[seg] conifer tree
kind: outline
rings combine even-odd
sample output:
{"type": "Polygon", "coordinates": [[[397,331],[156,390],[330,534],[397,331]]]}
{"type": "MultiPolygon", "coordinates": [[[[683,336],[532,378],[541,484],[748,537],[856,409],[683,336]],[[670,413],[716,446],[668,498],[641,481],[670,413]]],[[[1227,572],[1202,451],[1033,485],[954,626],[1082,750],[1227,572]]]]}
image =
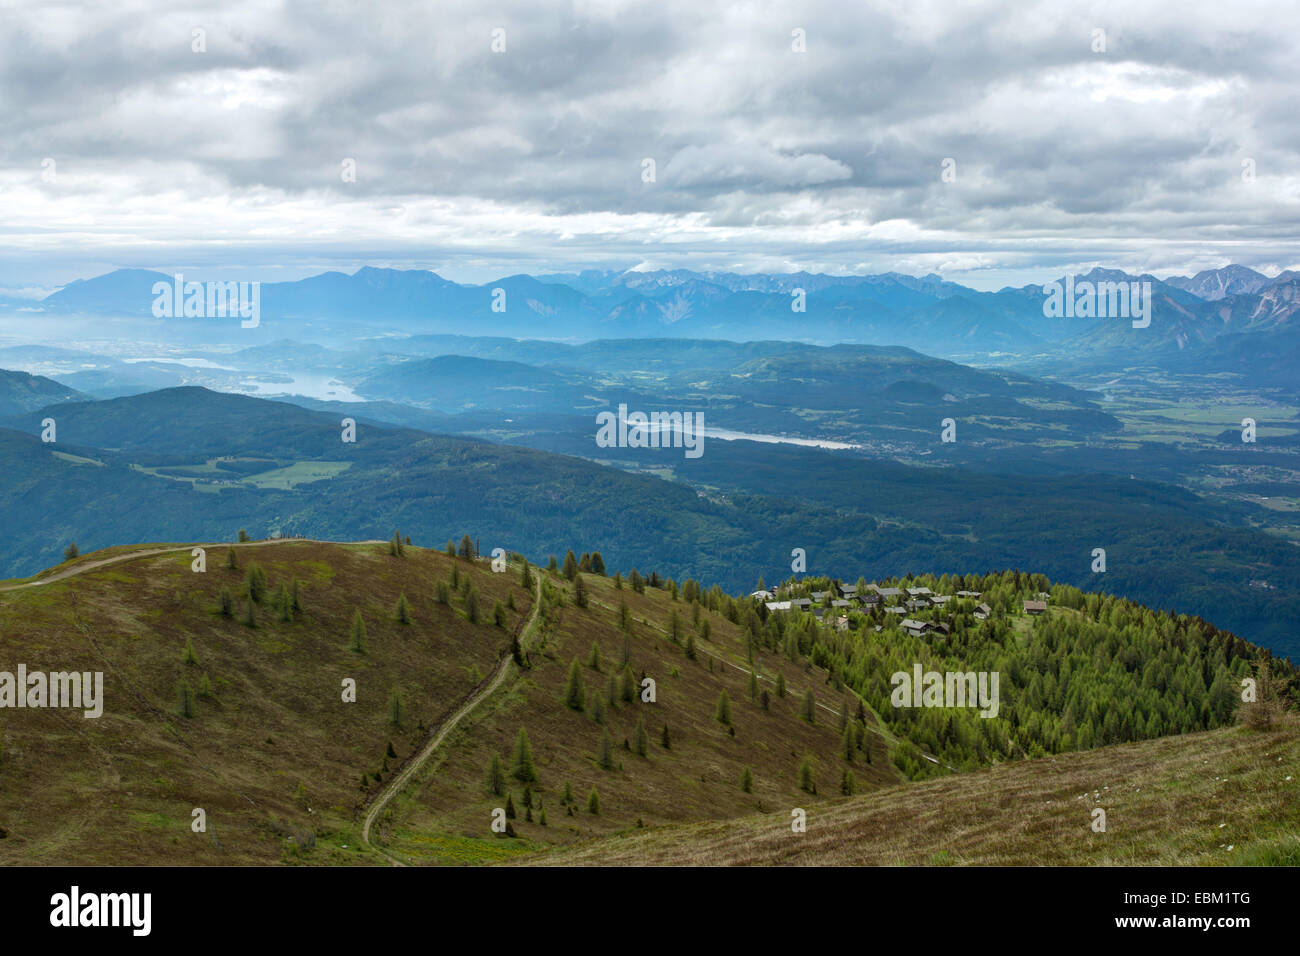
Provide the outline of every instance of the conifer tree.
{"type": "Polygon", "coordinates": [[[402,726],[404,715],[404,705],[400,694],[397,688],[393,688],[390,694],[388,705],[388,722],[396,726],[402,726]]]}
{"type": "Polygon", "coordinates": [[[476,590],[471,583],[465,593],[463,601],[464,608],[467,619],[472,623],[477,623],[479,619],[478,594],[476,590]]]}
{"type": "Polygon", "coordinates": [[[603,697],[597,690],[593,689],[589,695],[587,703],[587,709],[593,721],[599,724],[604,724],[606,716],[605,706],[603,697]]]}
{"type": "Polygon", "coordinates": [[[724,725],[731,725],[731,715],[729,699],[725,690],[723,690],[718,699],[715,711],[715,719],[724,725]]]}
{"type": "Polygon", "coordinates": [[[299,593],[299,583],[297,579],[293,579],[290,590],[290,607],[293,612],[298,613],[302,612],[302,606],[299,593]]]}
{"type": "Polygon", "coordinates": [[[606,696],[608,703],[612,706],[616,706],[619,699],[619,683],[614,669],[611,667],[606,684],[606,696]]]}
{"type": "Polygon", "coordinates": [[[574,585],[574,602],[576,606],[583,608],[588,607],[589,599],[587,588],[585,583],[581,574],[575,574],[573,581],[574,585]]]}
{"type": "Polygon", "coordinates": [[[208,698],[212,696],[211,683],[207,673],[205,671],[201,676],[198,691],[199,697],[204,698],[208,698]]]}
{"type": "Polygon", "coordinates": [[[598,672],[601,672],[601,658],[598,643],[593,641],[591,649],[586,666],[598,672]]]}
{"type": "Polygon", "coordinates": [[[633,734],[632,746],[633,752],[640,756],[645,757],[648,753],[648,735],[643,716],[639,716],[633,734]]]}
{"type": "Polygon", "coordinates": [[[757,701],[759,694],[759,686],[757,676],[755,671],[751,670],[749,673],[748,692],[750,701],[757,701]]]}
{"type": "Polygon", "coordinates": [[[411,624],[411,613],[409,603],[403,591],[399,596],[394,612],[394,617],[400,624],[407,625],[411,624]]]}
{"type": "Polygon", "coordinates": [[[778,671],[775,681],[775,692],[779,698],[784,698],[786,695],[786,683],[782,672],[778,671]]]}
{"type": "Polygon", "coordinates": [[[613,769],[612,748],[612,742],[607,729],[602,729],[601,736],[598,744],[597,757],[598,764],[602,769],[609,770],[613,769]]]}
{"type": "Polygon", "coordinates": [[[810,687],[805,693],[802,700],[800,716],[811,724],[816,724],[816,704],[813,692],[810,687]]]}
{"type": "Polygon", "coordinates": [[[675,608],[671,611],[669,626],[669,632],[670,640],[675,644],[680,644],[681,640],[681,620],[675,608]]]}
{"type": "Polygon", "coordinates": [[[539,810],[538,822],[540,826],[547,826],[548,824],[545,807],[543,805],[539,810]]]}
{"type": "Polygon", "coordinates": [[[182,679],[178,688],[178,713],[185,718],[191,718],[195,716],[194,696],[193,691],[187,680],[182,679]]]}
{"type": "Polygon", "coordinates": [[[459,554],[461,558],[472,559],[475,555],[473,543],[468,534],[463,534],[459,548],[459,554]]]}
{"type": "Polygon", "coordinates": [[[507,793],[507,798],[505,808],[505,815],[507,819],[516,819],[516,812],[511,793],[507,793]]]}
{"type": "Polygon", "coordinates": [[[256,628],[257,624],[255,606],[252,601],[248,601],[246,605],[246,609],[243,621],[245,625],[251,628],[256,628]]]}
{"type": "Polygon", "coordinates": [[[700,621],[699,632],[702,639],[707,641],[711,639],[711,622],[706,618],[700,621]]]}
{"type": "Polygon", "coordinates": [[[644,594],[645,583],[642,577],[634,567],[629,578],[629,582],[633,590],[639,594],[644,594]]]}
{"type": "Polygon", "coordinates": [[[265,596],[267,583],[265,572],[256,562],[250,562],[245,581],[245,595],[254,603],[261,603],[265,596]]]}
{"type": "Polygon", "coordinates": [[[359,608],[354,613],[351,629],[351,639],[350,648],[354,653],[363,654],[367,653],[367,640],[366,629],[359,608]]]}
{"type": "Polygon", "coordinates": [[[536,782],[538,778],[534,764],[529,741],[525,729],[521,727],[517,737],[512,767],[512,776],[516,779],[526,783],[536,782]]]}
{"type": "Polygon", "coordinates": [[[816,786],[811,763],[809,758],[805,756],[799,768],[798,775],[800,789],[810,793],[816,793],[816,786]]]}
{"type": "Polygon", "coordinates": [[[573,581],[578,572],[578,568],[576,559],[571,549],[566,552],[561,572],[566,579],[573,581]]]}
{"type": "Polygon", "coordinates": [[[568,805],[574,803],[574,797],[571,782],[567,780],[565,782],[561,799],[561,804],[568,805]]]}
{"type": "Polygon", "coordinates": [[[591,573],[601,576],[605,576],[606,570],[602,557],[599,551],[593,551],[590,560],[590,567],[591,573]]]}
{"type": "Polygon", "coordinates": [[[666,750],[671,750],[671,740],[668,725],[665,723],[662,729],[661,736],[661,746],[666,750]]]}
{"type": "Polygon", "coordinates": [[[437,603],[445,605],[449,604],[450,598],[450,587],[446,581],[438,581],[435,587],[435,599],[437,603]]]}
{"type": "Polygon", "coordinates": [[[456,545],[450,538],[445,547],[444,552],[446,556],[452,558],[456,557],[456,545]]]}
{"type": "Polygon", "coordinates": [[[614,587],[617,590],[623,590],[623,579],[620,571],[616,573],[613,579],[614,587]]]}
{"type": "Polygon", "coordinates": [[[236,555],[234,548],[228,549],[225,565],[226,569],[237,569],[238,567],[236,555]]]}
{"type": "Polygon", "coordinates": [[[507,613],[505,605],[498,599],[494,602],[493,611],[493,622],[495,626],[503,628],[507,625],[507,613]]]}
{"type": "Polygon", "coordinates": [[[697,654],[693,633],[688,632],[685,644],[685,656],[690,660],[697,660],[697,654]]]}
{"type": "Polygon", "coordinates": [[[556,573],[558,570],[558,564],[555,555],[551,554],[548,561],[547,571],[551,573],[556,573]]]}
{"type": "Polygon", "coordinates": [[[183,664],[192,665],[197,665],[198,661],[193,647],[191,638],[187,636],[182,652],[181,658],[183,664]]]}
{"type": "Polygon", "coordinates": [[[846,725],[843,732],[841,744],[841,757],[847,762],[851,764],[854,758],[854,753],[856,748],[853,730],[849,725],[846,725]]]}
{"type": "Polygon", "coordinates": [[[620,679],[620,685],[619,694],[622,701],[630,703],[635,701],[637,697],[637,685],[635,676],[630,665],[625,665],[620,679]]]}
{"type": "Polygon", "coordinates": [[[581,667],[576,657],[572,660],[565,691],[565,703],[567,707],[580,712],[584,710],[586,694],[581,672],[581,667]]]}
{"type": "Polygon", "coordinates": [[[753,787],[753,776],[749,766],[743,768],[741,779],[741,790],[745,793],[752,793],[753,787]]]}
{"type": "Polygon", "coordinates": [[[240,529],[238,533],[237,538],[238,542],[243,543],[249,542],[251,540],[250,537],[245,529],[240,529]]]}
{"type": "Polygon", "coordinates": [[[587,803],[587,811],[594,815],[600,815],[600,803],[597,791],[594,787],[590,793],[587,803]]]}
{"type": "Polygon", "coordinates": [[[529,563],[526,558],[523,561],[520,581],[521,587],[528,590],[532,590],[534,583],[534,577],[529,563]]]}
{"type": "Polygon", "coordinates": [[[852,770],[845,769],[843,773],[840,788],[842,794],[847,796],[855,794],[855,779],[852,770]]]}

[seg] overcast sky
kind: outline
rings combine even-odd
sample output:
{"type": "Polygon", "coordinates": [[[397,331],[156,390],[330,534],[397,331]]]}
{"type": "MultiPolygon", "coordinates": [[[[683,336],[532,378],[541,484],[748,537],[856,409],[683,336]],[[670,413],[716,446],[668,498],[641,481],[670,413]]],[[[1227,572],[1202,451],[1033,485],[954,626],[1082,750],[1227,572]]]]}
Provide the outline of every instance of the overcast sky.
{"type": "Polygon", "coordinates": [[[185,8],[172,2],[0,3],[0,290],[46,290],[121,266],[270,281],[365,265],[428,268],[459,281],[584,268],[681,267],[703,270],[933,273],[983,289],[1026,284],[1097,264],[1166,276],[1237,262],[1271,273],[1300,264],[1300,111],[1296,107],[1300,5],[1290,2],[941,3],[917,2],[760,3],[646,2],[409,3],[233,2],[185,8]],[[493,29],[503,28],[505,52],[493,52],[493,29]],[[644,159],[655,160],[655,182],[643,182],[644,159]],[[341,177],[346,159],[356,160],[355,183],[341,177]],[[955,160],[955,181],[943,181],[944,159],[955,160]]]}

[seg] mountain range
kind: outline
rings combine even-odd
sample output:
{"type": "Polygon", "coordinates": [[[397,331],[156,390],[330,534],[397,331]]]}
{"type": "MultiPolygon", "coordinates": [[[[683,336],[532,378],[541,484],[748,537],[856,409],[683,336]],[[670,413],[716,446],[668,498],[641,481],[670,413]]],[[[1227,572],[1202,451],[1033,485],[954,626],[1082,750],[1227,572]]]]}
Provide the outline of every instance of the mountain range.
{"type": "Polygon", "coordinates": [[[502,336],[573,341],[616,338],[772,339],[907,346],[929,354],[952,356],[1078,352],[1171,356],[1190,369],[1213,355],[1213,343],[1223,336],[1248,335],[1270,354],[1296,345],[1300,274],[1289,270],[1271,278],[1243,266],[1233,265],[1187,277],[1159,278],[1097,267],[1074,281],[1150,282],[1153,301],[1152,325],[1136,330],[1124,319],[1046,317],[1041,284],[983,293],[932,275],[743,274],[682,271],[585,271],[571,274],[513,275],[482,284],[458,284],[429,271],[363,267],[352,274],[329,272],[294,281],[262,284],[260,291],[261,330],[244,330],[218,319],[158,320],[151,315],[154,282],[172,283],[172,275],[128,268],[72,283],[35,303],[27,302],[28,315],[114,317],[118,331],[133,328],[218,331],[229,340],[262,344],[311,327],[318,342],[369,335],[456,334],[471,326],[502,336]],[[796,311],[795,291],[803,290],[803,311],[796,311]]]}

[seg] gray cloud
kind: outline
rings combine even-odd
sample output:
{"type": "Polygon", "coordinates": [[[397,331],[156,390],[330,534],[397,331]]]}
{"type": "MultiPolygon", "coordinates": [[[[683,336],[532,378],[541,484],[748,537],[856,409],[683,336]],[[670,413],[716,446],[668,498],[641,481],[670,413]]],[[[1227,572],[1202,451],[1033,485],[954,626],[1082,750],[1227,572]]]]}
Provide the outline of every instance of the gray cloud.
{"type": "Polygon", "coordinates": [[[113,265],[292,273],[369,264],[432,267],[458,278],[643,262],[697,268],[941,271],[946,277],[992,288],[1097,263],[1167,274],[1240,261],[1266,270],[1300,263],[1300,126],[1293,105],[1298,8],[1284,3],[1095,3],[1082,12],[1051,3],[897,4],[636,2],[502,5],[486,13],[479,4],[237,3],[187,9],[131,0],[111,7],[92,3],[6,4],[0,45],[0,287],[48,286],[113,265]],[[790,49],[795,28],[807,31],[807,53],[790,49]],[[1092,52],[1094,28],[1106,30],[1106,53],[1092,52]],[[644,158],[656,160],[656,182],[641,181],[644,158]],[[940,180],[943,159],[956,160],[956,181],[940,180]],[[343,160],[356,160],[356,183],[339,177],[343,160]],[[496,27],[505,29],[505,53],[489,49],[496,27]],[[206,30],[206,53],[190,49],[195,29],[206,30]],[[55,159],[57,180],[43,181],[41,161],[55,159]],[[1241,178],[1244,160],[1254,162],[1254,182],[1241,178]]]}

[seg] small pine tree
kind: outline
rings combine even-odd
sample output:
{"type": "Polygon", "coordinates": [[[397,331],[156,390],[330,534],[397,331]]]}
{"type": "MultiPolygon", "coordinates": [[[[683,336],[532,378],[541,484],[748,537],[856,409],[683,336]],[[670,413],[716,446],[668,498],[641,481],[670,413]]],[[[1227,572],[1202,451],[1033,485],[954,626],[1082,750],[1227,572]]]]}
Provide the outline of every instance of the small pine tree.
{"type": "Polygon", "coordinates": [[[397,688],[393,688],[390,694],[388,705],[388,722],[395,726],[402,726],[404,715],[404,705],[400,694],[397,688]]]}
{"type": "Polygon", "coordinates": [[[438,581],[435,587],[435,599],[437,603],[445,605],[449,604],[450,598],[450,587],[446,581],[438,581]]]}
{"type": "Polygon", "coordinates": [[[751,701],[757,701],[760,690],[757,677],[756,672],[751,670],[749,674],[748,691],[748,696],[751,701]]]}
{"type": "Polygon", "coordinates": [[[549,555],[547,571],[551,573],[556,573],[558,570],[558,564],[555,555],[549,555]]]}
{"type": "Polygon", "coordinates": [[[802,700],[800,714],[801,718],[812,724],[816,724],[816,706],[815,697],[811,688],[805,692],[802,700]]]}
{"type": "Polygon", "coordinates": [[[597,790],[593,788],[590,793],[587,803],[587,811],[594,815],[600,815],[600,803],[597,790]]]}
{"type": "Polygon", "coordinates": [[[591,573],[601,576],[605,576],[606,572],[605,565],[601,554],[597,551],[593,551],[590,558],[590,567],[591,573]]]}
{"type": "Polygon", "coordinates": [[[601,664],[601,658],[598,643],[594,641],[587,661],[587,667],[588,667],[600,673],[602,669],[601,664]]]}
{"type": "Polygon", "coordinates": [[[512,776],[516,779],[526,783],[536,782],[538,778],[535,767],[528,738],[525,729],[521,727],[517,737],[512,767],[512,776]]]}
{"type": "Polygon", "coordinates": [[[455,542],[449,539],[445,547],[444,552],[446,556],[452,558],[456,557],[456,547],[455,542]]]}
{"type": "Polygon", "coordinates": [[[234,548],[230,548],[227,553],[225,565],[226,568],[233,570],[238,568],[236,553],[234,548]]]}
{"type": "Polygon", "coordinates": [[[576,574],[573,580],[574,586],[574,602],[576,606],[583,608],[589,607],[589,596],[585,582],[581,574],[576,574]]]}
{"type": "Polygon", "coordinates": [[[197,665],[198,661],[193,647],[191,638],[187,636],[185,644],[182,651],[181,659],[183,664],[192,665],[197,665]]]}
{"type": "Polygon", "coordinates": [[[620,681],[619,695],[622,701],[630,703],[635,701],[637,696],[637,685],[635,676],[629,664],[624,666],[620,681]]]}
{"type": "Polygon", "coordinates": [[[661,736],[661,746],[666,750],[671,750],[671,742],[669,728],[667,724],[665,723],[662,729],[661,736]]]}
{"type": "Polygon", "coordinates": [[[225,617],[231,617],[233,613],[233,600],[228,587],[222,586],[219,596],[220,614],[225,617]]]}
{"type": "Polygon", "coordinates": [[[531,591],[534,585],[533,573],[527,559],[524,558],[520,582],[521,587],[531,591]]]}
{"type": "Polygon", "coordinates": [[[297,579],[294,579],[291,584],[290,591],[290,608],[295,613],[299,613],[303,610],[300,598],[299,589],[299,583],[297,579]]]}
{"type": "Polygon", "coordinates": [[[602,769],[609,770],[613,770],[612,742],[607,729],[602,729],[601,736],[598,743],[597,758],[597,763],[602,769]]]}
{"type": "Polygon", "coordinates": [[[685,656],[690,660],[697,660],[697,655],[694,639],[694,635],[688,632],[685,644],[685,656]]]}
{"type": "Polygon", "coordinates": [[[633,733],[632,746],[633,752],[640,756],[644,757],[648,755],[648,734],[643,717],[638,717],[638,721],[633,733]]]}
{"type": "Polygon", "coordinates": [[[546,811],[543,805],[539,810],[538,822],[540,826],[548,826],[546,811]]]}
{"type": "Polygon", "coordinates": [[[471,584],[465,594],[463,601],[464,608],[467,619],[472,623],[478,623],[479,617],[478,595],[476,590],[471,584]]]}
{"type": "Polygon", "coordinates": [[[644,593],[645,584],[644,580],[635,567],[630,574],[629,578],[629,582],[632,588],[636,593],[640,594],[644,593]]]}
{"type": "Polygon", "coordinates": [[[731,716],[729,698],[725,690],[723,690],[718,699],[715,711],[715,719],[725,726],[731,725],[731,716]]]}
{"type": "Polygon", "coordinates": [[[178,712],[182,717],[189,718],[193,718],[195,714],[195,710],[194,693],[187,680],[182,679],[178,688],[178,712]]]}
{"type": "Polygon", "coordinates": [[[578,567],[576,557],[571,549],[566,552],[561,572],[566,579],[573,581],[578,573],[578,567]]]}
{"type": "Polygon", "coordinates": [[[355,611],[351,629],[351,639],[350,648],[355,654],[367,654],[367,638],[365,625],[359,609],[355,611]]]}
{"type": "Polygon", "coordinates": [[[251,540],[246,530],[241,528],[238,532],[237,538],[238,542],[243,543],[249,542],[251,540]]]}
{"type": "Polygon", "coordinates": [[[782,672],[778,671],[775,681],[775,691],[778,698],[784,698],[787,692],[786,687],[786,683],[782,672]]]}
{"type": "Polygon", "coordinates": [[[201,698],[210,698],[212,694],[211,684],[208,676],[205,671],[201,676],[199,684],[198,693],[201,698]]]}
{"type": "Polygon", "coordinates": [[[458,588],[460,583],[459,569],[456,565],[452,565],[449,577],[450,585],[453,588],[458,588]]]}
{"type": "Polygon", "coordinates": [[[847,796],[854,795],[856,786],[853,771],[845,769],[843,773],[840,789],[841,793],[847,796]]]}
{"type": "Polygon", "coordinates": [[[592,689],[588,695],[587,706],[587,710],[593,721],[599,724],[604,724],[606,717],[605,705],[603,696],[596,690],[592,689]]]}
{"type": "Polygon", "coordinates": [[[711,626],[710,622],[707,618],[700,621],[699,629],[699,633],[702,639],[707,641],[711,639],[711,626]]]}
{"type": "Polygon", "coordinates": [[[400,624],[409,625],[412,621],[409,603],[403,591],[399,596],[394,612],[394,617],[400,624]]]}
{"type": "Polygon", "coordinates": [[[250,562],[245,581],[245,593],[249,600],[255,603],[261,603],[266,596],[267,581],[265,573],[261,567],[255,562],[250,562]]]}
{"type": "Polygon", "coordinates": [[[749,766],[743,768],[740,785],[743,793],[752,793],[753,787],[753,776],[749,766]]]}
{"type": "Polygon", "coordinates": [[[843,732],[841,744],[841,757],[848,763],[853,763],[856,746],[856,741],[852,726],[846,725],[843,732]]]}
{"type": "Polygon", "coordinates": [[[507,819],[516,819],[516,812],[512,797],[513,796],[507,793],[507,797],[505,809],[505,815],[507,819]]]}
{"type": "Polygon", "coordinates": [[[798,776],[800,789],[810,793],[816,793],[816,788],[812,765],[809,758],[806,755],[799,767],[798,776]]]}
{"type": "Polygon", "coordinates": [[[560,802],[564,805],[571,805],[574,801],[574,797],[572,789],[571,782],[566,780],[564,786],[562,796],[560,802]]]}
{"type": "Polygon", "coordinates": [[[507,613],[505,605],[499,599],[494,602],[492,615],[493,623],[496,627],[504,628],[507,623],[507,613]]]}
{"type": "Polygon", "coordinates": [[[79,556],[79,550],[75,542],[70,542],[64,550],[64,561],[70,561],[79,556]]]}
{"type": "Polygon", "coordinates": [[[468,534],[464,534],[461,540],[459,548],[459,554],[461,558],[472,559],[475,555],[473,543],[468,534]]]}
{"type": "Polygon", "coordinates": [[[276,601],[276,606],[278,609],[278,620],[283,623],[292,621],[292,602],[287,587],[281,582],[276,601]]]}
{"type": "Polygon", "coordinates": [[[254,602],[247,602],[243,623],[250,628],[257,628],[257,623],[254,602]]]}
{"type": "Polygon", "coordinates": [[[623,590],[623,579],[620,571],[616,573],[613,579],[614,587],[617,590],[623,590]]]}
{"type": "Polygon", "coordinates": [[[576,657],[572,660],[565,691],[565,703],[567,707],[580,712],[584,709],[586,694],[581,672],[581,667],[576,657]]]}

